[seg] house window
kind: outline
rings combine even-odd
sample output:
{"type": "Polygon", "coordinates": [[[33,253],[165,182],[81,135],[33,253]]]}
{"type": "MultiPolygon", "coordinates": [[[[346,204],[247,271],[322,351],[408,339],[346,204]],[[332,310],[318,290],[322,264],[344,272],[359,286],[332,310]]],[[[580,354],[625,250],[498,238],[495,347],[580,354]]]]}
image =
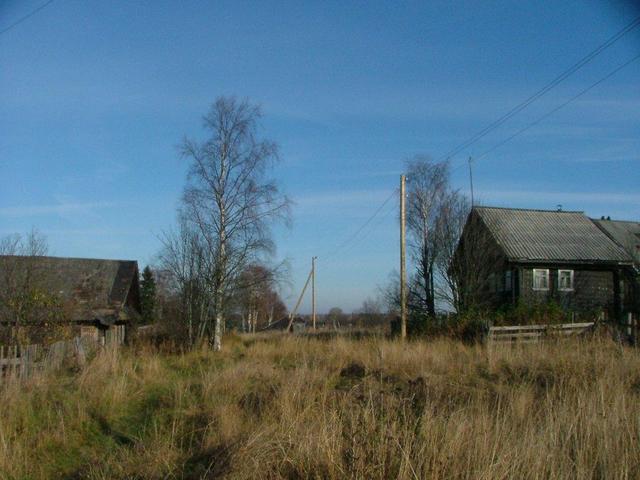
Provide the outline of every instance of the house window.
{"type": "Polygon", "coordinates": [[[549,290],[549,269],[533,269],[533,290],[549,290]]]}
{"type": "Polygon", "coordinates": [[[510,270],[506,270],[508,271],[505,271],[504,279],[505,291],[509,292],[510,291],[512,290],[512,271],[510,270]]]}
{"type": "Polygon", "coordinates": [[[558,270],[558,289],[561,291],[572,291],[574,287],[574,270],[558,270]]]}

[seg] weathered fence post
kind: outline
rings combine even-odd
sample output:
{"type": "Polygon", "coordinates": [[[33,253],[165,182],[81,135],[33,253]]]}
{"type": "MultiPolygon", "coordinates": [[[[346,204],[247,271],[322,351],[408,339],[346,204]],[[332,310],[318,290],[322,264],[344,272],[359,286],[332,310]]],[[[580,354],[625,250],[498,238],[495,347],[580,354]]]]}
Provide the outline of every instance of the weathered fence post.
{"type": "Polygon", "coordinates": [[[81,337],[76,337],[74,340],[77,359],[78,364],[82,367],[84,367],[86,363],[86,353],[82,341],[81,337]]]}

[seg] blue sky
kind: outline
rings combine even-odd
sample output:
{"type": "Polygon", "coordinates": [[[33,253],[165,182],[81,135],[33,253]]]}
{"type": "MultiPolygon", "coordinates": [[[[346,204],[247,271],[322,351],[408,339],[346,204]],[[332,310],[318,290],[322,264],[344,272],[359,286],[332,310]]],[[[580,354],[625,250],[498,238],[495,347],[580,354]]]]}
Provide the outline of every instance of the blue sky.
{"type": "MultiPolygon", "coordinates": [[[[187,170],[175,147],[184,135],[202,137],[200,118],[218,95],[237,95],[263,105],[263,134],[280,144],[282,160],[274,174],[295,203],[292,229],[277,228],[278,258],[289,259],[292,285],[282,288],[289,305],[305,280],[312,255],[318,255],[318,301],[321,312],[338,305],[349,312],[375,291],[397,264],[397,202],[393,198],[355,240],[331,256],[395,189],[405,159],[419,153],[439,158],[515,106],[640,15],[633,2],[584,1],[490,2],[114,2],[57,0],[0,37],[0,235],[37,228],[47,235],[54,255],[137,259],[142,265],[152,261],[159,247],[158,234],[172,226],[187,170]]],[[[474,163],[475,198],[489,205],[585,210],[590,216],[640,219],[640,60],[530,130],[474,163]]],[[[468,191],[467,156],[477,156],[640,53],[640,26],[524,111],[453,159],[453,186],[468,191]]],[[[41,0],[0,0],[0,31],[42,4],[41,0]]]]}

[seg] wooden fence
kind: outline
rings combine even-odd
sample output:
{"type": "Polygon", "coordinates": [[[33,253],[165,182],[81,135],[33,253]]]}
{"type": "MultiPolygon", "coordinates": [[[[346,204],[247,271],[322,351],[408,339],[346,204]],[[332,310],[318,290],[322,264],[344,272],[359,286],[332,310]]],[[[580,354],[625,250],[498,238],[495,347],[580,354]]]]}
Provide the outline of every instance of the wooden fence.
{"type": "Polygon", "coordinates": [[[627,313],[625,320],[625,325],[624,327],[625,333],[630,340],[633,345],[637,347],[640,342],[639,333],[638,316],[631,313],[627,313]]]}
{"type": "MultiPolygon", "coordinates": [[[[31,345],[0,346],[0,384],[3,378],[10,377],[28,378],[34,371],[59,368],[66,360],[82,366],[86,363],[87,353],[104,347],[90,337],[77,337],[70,340],[59,341],[47,346],[37,344],[31,345]]],[[[106,345],[115,346],[122,344],[124,332],[115,331],[111,340],[106,345]]]]}
{"type": "Polygon", "coordinates": [[[487,337],[488,344],[516,342],[521,343],[532,343],[537,342],[544,338],[574,336],[582,334],[594,327],[595,322],[585,322],[583,323],[575,323],[552,325],[530,325],[508,326],[490,327],[487,337]]]}
{"type": "Polygon", "coordinates": [[[42,356],[42,345],[29,345],[27,346],[0,346],[0,379],[7,374],[17,374],[22,377],[29,376],[33,368],[42,356]]]}
{"type": "Polygon", "coordinates": [[[114,325],[105,331],[105,345],[123,345],[125,342],[125,335],[126,331],[125,329],[125,325],[114,325]]]}

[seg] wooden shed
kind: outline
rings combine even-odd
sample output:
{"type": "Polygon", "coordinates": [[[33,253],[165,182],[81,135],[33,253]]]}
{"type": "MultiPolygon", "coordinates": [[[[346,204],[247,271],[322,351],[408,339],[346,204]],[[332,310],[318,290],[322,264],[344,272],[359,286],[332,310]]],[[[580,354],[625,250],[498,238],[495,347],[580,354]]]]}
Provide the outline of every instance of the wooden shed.
{"type": "Polygon", "coordinates": [[[7,313],[7,305],[12,299],[27,292],[37,292],[55,300],[56,308],[60,310],[62,320],[73,329],[74,334],[93,338],[100,343],[124,343],[127,333],[127,325],[140,315],[139,273],[137,261],[29,256],[0,256],[0,298],[2,313],[0,321],[6,325],[14,321],[7,313]]]}

